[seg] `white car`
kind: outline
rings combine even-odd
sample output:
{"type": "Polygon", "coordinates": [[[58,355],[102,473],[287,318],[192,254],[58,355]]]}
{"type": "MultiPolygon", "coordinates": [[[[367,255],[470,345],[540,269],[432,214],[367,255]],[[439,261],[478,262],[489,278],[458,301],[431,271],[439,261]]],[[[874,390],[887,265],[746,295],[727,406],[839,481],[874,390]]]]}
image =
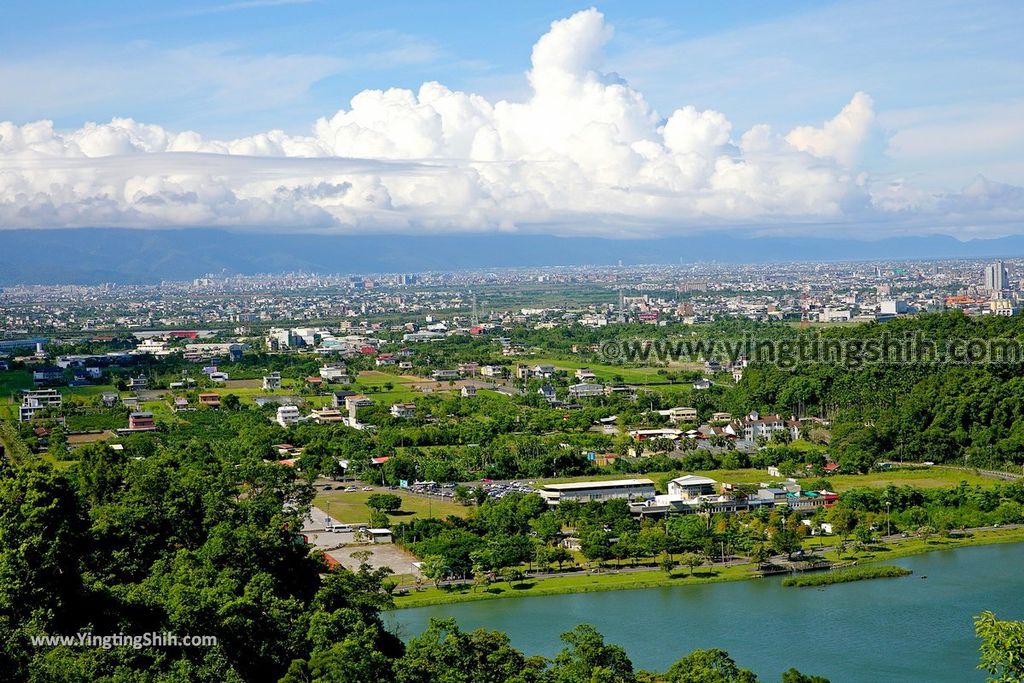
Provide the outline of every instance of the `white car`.
{"type": "Polygon", "coordinates": [[[372,491],[373,489],[374,488],[367,486],[365,486],[361,489],[364,491],[372,491]]]}

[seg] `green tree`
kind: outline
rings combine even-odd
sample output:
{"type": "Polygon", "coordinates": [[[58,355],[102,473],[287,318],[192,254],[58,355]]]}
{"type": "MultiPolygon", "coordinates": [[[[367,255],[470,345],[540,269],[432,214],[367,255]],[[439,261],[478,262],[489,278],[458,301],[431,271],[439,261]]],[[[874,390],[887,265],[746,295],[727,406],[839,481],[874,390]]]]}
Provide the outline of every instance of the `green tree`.
{"type": "Polygon", "coordinates": [[[591,562],[604,560],[610,557],[610,546],[608,535],[604,532],[600,530],[593,530],[584,534],[581,538],[581,551],[585,558],[591,562]]]}
{"type": "Polygon", "coordinates": [[[794,553],[802,549],[801,539],[798,533],[789,528],[782,528],[774,533],[771,538],[771,545],[774,552],[781,554],[786,554],[790,561],[794,553]]]}
{"type": "Polygon", "coordinates": [[[562,523],[556,512],[548,511],[543,513],[539,516],[529,521],[530,526],[539,539],[545,543],[548,543],[560,536],[562,523]]]}
{"type": "Polygon", "coordinates": [[[700,553],[694,552],[685,552],[680,558],[680,563],[685,566],[689,567],[691,577],[693,574],[695,568],[704,564],[705,558],[700,553]]]}
{"type": "Polygon", "coordinates": [[[979,668],[990,674],[989,681],[993,683],[1018,683],[1024,680],[1024,622],[998,620],[992,612],[985,611],[975,617],[974,622],[976,636],[981,640],[979,668]]]}
{"type": "Polygon", "coordinates": [[[435,587],[439,588],[442,581],[448,576],[449,568],[443,556],[437,555],[430,555],[423,558],[420,565],[420,572],[427,578],[434,582],[435,587]]]}
{"type": "Polygon", "coordinates": [[[396,494],[380,493],[373,493],[367,497],[366,505],[371,508],[383,512],[392,513],[399,510],[402,504],[402,497],[396,494]]]}
{"type": "Polygon", "coordinates": [[[378,649],[374,627],[360,625],[354,632],[338,642],[332,644],[329,648],[317,650],[308,661],[294,660],[280,683],[389,683],[394,681],[393,660],[378,649]]]}
{"type": "Polygon", "coordinates": [[[803,674],[793,667],[782,673],[782,683],[830,683],[829,679],[819,676],[803,674]]]}
{"type": "Polygon", "coordinates": [[[473,495],[470,488],[462,484],[455,485],[453,492],[453,500],[457,503],[465,506],[470,504],[473,500],[473,495]]]}
{"type": "Polygon", "coordinates": [[[666,673],[666,680],[670,683],[757,683],[757,678],[754,673],[748,670],[739,668],[733,659],[724,651],[717,648],[707,650],[697,650],[675,662],[666,673]]]}
{"type": "Polygon", "coordinates": [[[572,631],[562,634],[561,638],[568,646],[556,656],[550,674],[551,680],[557,683],[634,683],[636,679],[631,662],[623,649],[619,646],[606,644],[602,635],[591,625],[581,624],[572,631]]]}
{"type": "Polygon", "coordinates": [[[377,509],[371,509],[369,519],[369,525],[373,528],[379,528],[377,529],[388,528],[390,525],[390,520],[387,514],[377,509]]]}
{"type": "Polygon", "coordinates": [[[547,556],[549,562],[554,562],[560,571],[563,564],[572,561],[573,557],[569,550],[562,546],[556,546],[551,548],[550,548],[547,556]]]}
{"type": "Polygon", "coordinates": [[[508,636],[500,632],[480,629],[469,633],[460,630],[454,619],[431,619],[427,629],[423,634],[409,641],[405,654],[395,665],[398,683],[527,683],[538,680],[539,668],[536,662],[527,659],[511,645],[508,636]]]}
{"type": "Polygon", "coordinates": [[[502,571],[502,576],[508,583],[510,588],[514,588],[514,584],[517,582],[521,582],[524,578],[524,574],[522,570],[517,567],[505,567],[502,571]]]}

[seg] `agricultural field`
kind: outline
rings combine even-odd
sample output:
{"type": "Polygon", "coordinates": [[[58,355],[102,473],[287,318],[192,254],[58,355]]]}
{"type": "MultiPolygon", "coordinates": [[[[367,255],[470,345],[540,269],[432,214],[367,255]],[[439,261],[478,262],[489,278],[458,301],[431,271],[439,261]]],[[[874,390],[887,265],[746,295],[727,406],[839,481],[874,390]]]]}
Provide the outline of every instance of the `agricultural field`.
{"type": "Polygon", "coordinates": [[[666,368],[646,367],[625,367],[616,365],[595,363],[546,357],[531,357],[525,362],[530,365],[549,364],[554,365],[556,369],[568,371],[571,375],[576,369],[587,367],[591,369],[601,382],[611,383],[614,376],[621,376],[624,382],[630,384],[659,384],[668,382],[665,376],[658,374],[658,370],[666,370],[666,368]]]}
{"type": "Polygon", "coordinates": [[[68,387],[59,387],[60,393],[66,398],[74,396],[79,397],[89,397],[98,396],[105,392],[117,392],[116,386],[109,384],[102,385],[92,385],[68,387]]]}
{"type": "Polygon", "coordinates": [[[92,414],[80,415],[68,415],[66,418],[66,424],[69,431],[80,431],[113,430],[127,426],[127,419],[122,413],[105,411],[92,414]]]}

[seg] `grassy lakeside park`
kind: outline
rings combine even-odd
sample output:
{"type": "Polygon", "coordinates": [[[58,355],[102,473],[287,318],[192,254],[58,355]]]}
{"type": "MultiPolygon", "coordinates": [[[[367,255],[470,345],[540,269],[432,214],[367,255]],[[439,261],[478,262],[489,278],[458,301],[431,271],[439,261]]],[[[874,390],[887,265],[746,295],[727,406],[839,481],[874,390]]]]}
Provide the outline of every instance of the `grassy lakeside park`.
{"type": "MultiPolygon", "coordinates": [[[[610,571],[598,573],[584,573],[540,579],[529,578],[512,584],[502,581],[475,590],[469,585],[437,588],[431,587],[395,597],[395,608],[399,609],[482,600],[589,592],[637,589],[742,580],[760,578],[750,563],[725,566],[703,567],[692,573],[685,568],[677,568],[670,573],[657,569],[638,571],[610,571]]],[[[912,537],[887,544],[870,544],[860,550],[843,553],[842,560],[869,564],[936,551],[983,545],[1024,542],[1024,527],[979,530],[943,538],[922,538],[912,537]]],[[[836,556],[833,550],[825,556],[836,556]]]]}

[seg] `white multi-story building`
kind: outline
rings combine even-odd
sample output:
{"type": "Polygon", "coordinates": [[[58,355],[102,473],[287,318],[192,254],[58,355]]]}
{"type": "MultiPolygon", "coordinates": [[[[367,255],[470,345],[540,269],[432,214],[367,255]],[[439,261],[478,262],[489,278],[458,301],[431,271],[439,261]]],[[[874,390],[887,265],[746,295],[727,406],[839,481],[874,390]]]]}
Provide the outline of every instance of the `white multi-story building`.
{"type": "Polygon", "coordinates": [[[286,427],[299,421],[300,413],[298,407],[289,405],[290,406],[280,406],[277,410],[276,422],[283,427],[286,427]]]}
{"type": "Polygon", "coordinates": [[[135,354],[145,354],[152,355],[156,357],[165,357],[177,352],[178,350],[169,348],[167,343],[153,338],[146,338],[139,343],[133,352],[135,354]]]}
{"type": "Polygon", "coordinates": [[[414,403],[395,403],[390,408],[390,414],[397,418],[410,418],[415,416],[416,407],[414,403]]]}
{"type": "Polygon", "coordinates": [[[777,415],[768,415],[762,416],[755,412],[751,412],[748,416],[743,419],[740,426],[744,440],[754,442],[758,437],[763,436],[770,439],[775,433],[789,430],[784,419],[777,415]]]}
{"type": "Polygon", "coordinates": [[[350,382],[350,378],[345,364],[331,364],[320,367],[319,374],[325,381],[346,384],[350,382]]]}
{"type": "Polygon", "coordinates": [[[24,390],[22,393],[22,402],[19,408],[19,422],[26,422],[30,421],[35,417],[36,413],[51,406],[58,407],[62,405],[62,396],[58,390],[54,389],[43,389],[39,390],[24,390]]]}
{"type": "Polygon", "coordinates": [[[686,475],[672,480],[667,484],[668,495],[683,499],[693,499],[705,495],[714,495],[716,481],[712,479],[695,475],[686,475]]]}
{"type": "Polygon", "coordinates": [[[479,371],[481,376],[487,377],[498,378],[503,377],[505,373],[505,369],[503,366],[493,365],[486,365],[481,367],[479,371]]]}

